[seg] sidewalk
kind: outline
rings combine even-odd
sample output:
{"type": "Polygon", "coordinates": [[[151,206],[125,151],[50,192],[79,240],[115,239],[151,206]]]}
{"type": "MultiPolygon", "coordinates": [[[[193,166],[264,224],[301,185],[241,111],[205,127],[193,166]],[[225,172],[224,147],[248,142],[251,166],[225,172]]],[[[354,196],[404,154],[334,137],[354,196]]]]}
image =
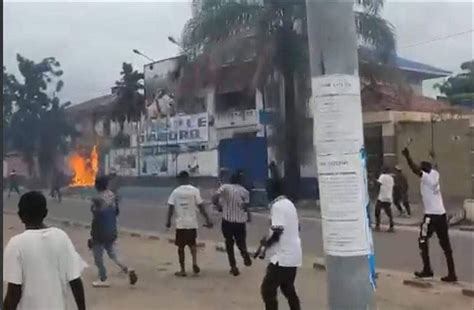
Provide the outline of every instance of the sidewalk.
{"type": "MultiPolygon", "coordinates": [[[[112,288],[93,289],[90,284],[96,278],[96,270],[86,244],[88,233],[86,229],[73,226],[63,228],[70,236],[78,251],[90,265],[83,276],[85,286],[88,309],[141,310],[183,310],[241,310],[245,309],[256,310],[263,309],[259,292],[259,287],[265,271],[265,263],[257,260],[252,268],[241,267],[242,276],[234,277],[229,275],[225,254],[216,251],[212,243],[206,243],[206,247],[200,250],[199,257],[202,273],[199,277],[177,278],[172,274],[177,270],[176,249],[167,239],[153,240],[149,238],[122,234],[119,243],[122,256],[129,265],[135,268],[140,278],[136,288],[130,288],[124,277],[119,275],[117,267],[108,265],[112,288]]],[[[404,277],[400,273],[380,274],[376,296],[378,308],[382,310],[421,309],[472,309],[473,299],[462,295],[459,285],[448,285],[435,282],[432,289],[413,288],[402,284],[404,277]]],[[[305,258],[305,265],[299,271],[297,278],[297,287],[301,300],[303,309],[326,309],[326,274],[322,271],[317,271],[312,268],[313,258],[305,258]]],[[[4,234],[4,246],[11,236],[24,231],[16,216],[3,214],[4,234]]],[[[281,309],[288,309],[284,300],[281,298],[281,309]]],[[[186,257],[190,263],[190,256],[186,257]]]]}

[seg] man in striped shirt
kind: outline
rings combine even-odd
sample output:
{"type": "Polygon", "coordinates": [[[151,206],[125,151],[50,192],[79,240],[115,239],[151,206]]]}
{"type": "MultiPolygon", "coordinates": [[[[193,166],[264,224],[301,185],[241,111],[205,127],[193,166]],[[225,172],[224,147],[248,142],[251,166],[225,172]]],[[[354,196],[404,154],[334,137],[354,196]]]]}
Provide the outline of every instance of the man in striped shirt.
{"type": "Polygon", "coordinates": [[[242,186],[243,182],[243,174],[240,170],[231,175],[230,184],[224,184],[218,189],[213,198],[213,202],[222,213],[222,230],[225,241],[226,249],[228,256],[229,263],[231,268],[230,273],[236,277],[241,273],[237,267],[234,251],[234,242],[240,250],[245,266],[249,266],[253,263],[247,250],[246,239],[246,222],[250,222],[251,216],[248,207],[250,200],[249,192],[242,186]]]}

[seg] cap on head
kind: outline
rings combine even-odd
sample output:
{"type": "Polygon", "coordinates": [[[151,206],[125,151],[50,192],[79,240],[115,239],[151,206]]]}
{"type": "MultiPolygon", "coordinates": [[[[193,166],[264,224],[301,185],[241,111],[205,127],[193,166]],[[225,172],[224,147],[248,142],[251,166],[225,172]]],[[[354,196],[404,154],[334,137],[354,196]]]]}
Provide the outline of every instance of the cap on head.
{"type": "Polygon", "coordinates": [[[46,216],[47,214],[47,203],[46,199],[42,193],[37,191],[31,191],[22,195],[19,201],[18,206],[18,214],[24,224],[41,224],[46,216]]]}
{"type": "Polygon", "coordinates": [[[389,168],[386,166],[382,166],[381,171],[381,173],[385,174],[389,172],[389,168]]]}
{"type": "Polygon", "coordinates": [[[400,165],[396,165],[395,168],[395,170],[400,171],[402,171],[402,169],[400,165]]]}

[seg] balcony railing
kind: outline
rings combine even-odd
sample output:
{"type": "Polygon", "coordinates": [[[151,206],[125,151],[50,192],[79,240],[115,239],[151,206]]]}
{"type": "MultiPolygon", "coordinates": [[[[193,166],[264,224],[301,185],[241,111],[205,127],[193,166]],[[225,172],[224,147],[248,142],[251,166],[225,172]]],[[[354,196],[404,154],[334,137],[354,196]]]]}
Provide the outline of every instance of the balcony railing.
{"type": "Polygon", "coordinates": [[[248,126],[257,125],[259,121],[258,118],[258,112],[254,109],[250,109],[252,110],[236,111],[228,112],[224,113],[216,114],[215,119],[215,128],[222,128],[243,127],[248,126]]]}

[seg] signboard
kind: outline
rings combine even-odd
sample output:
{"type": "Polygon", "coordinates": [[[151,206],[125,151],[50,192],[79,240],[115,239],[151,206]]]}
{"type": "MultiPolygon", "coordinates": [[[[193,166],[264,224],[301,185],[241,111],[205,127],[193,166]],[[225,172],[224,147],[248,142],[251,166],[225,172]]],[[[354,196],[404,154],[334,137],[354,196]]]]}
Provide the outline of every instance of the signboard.
{"type": "Polygon", "coordinates": [[[180,71],[181,56],[179,56],[144,65],[144,77],[145,97],[147,113],[148,118],[157,118],[168,115],[170,114],[174,107],[174,101],[173,96],[175,92],[177,77],[180,71]]]}
{"type": "Polygon", "coordinates": [[[348,75],[329,75],[312,79],[312,87],[314,95],[311,108],[314,113],[314,144],[316,145],[322,217],[323,221],[324,247],[326,254],[334,256],[354,256],[367,255],[371,253],[371,236],[368,228],[366,175],[363,156],[364,151],[360,86],[359,77],[348,75]]]}
{"type": "Polygon", "coordinates": [[[168,118],[151,121],[145,127],[140,137],[141,146],[184,144],[207,142],[209,137],[208,121],[208,117],[207,113],[199,113],[201,114],[185,115],[180,115],[168,118]]]}

